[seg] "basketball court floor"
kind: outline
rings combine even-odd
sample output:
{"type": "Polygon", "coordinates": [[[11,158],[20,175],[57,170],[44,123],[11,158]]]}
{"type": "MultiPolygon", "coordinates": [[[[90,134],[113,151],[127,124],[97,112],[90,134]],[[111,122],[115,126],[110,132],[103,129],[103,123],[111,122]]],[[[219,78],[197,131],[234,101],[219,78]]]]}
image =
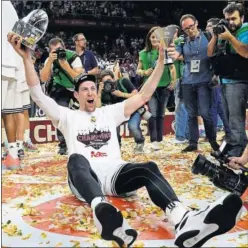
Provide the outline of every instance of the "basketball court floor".
{"type": "MultiPolygon", "coordinates": [[[[23,162],[23,169],[19,171],[4,171],[2,177],[2,247],[116,247],[115,243],[105,241],[101,239],[94,226],[90,208],[85,204],[76,199],[71,193],[67,184],[66,157],[56,155],[56,143],[38,145],[39,152],[28,153],[23,162]]],[[[182,202],[190,207],[197,208],[202,207],[228,193],[215,187],[206,177],[191,174],[191,166],[199,152],[209,157],[210,147],[207,143],[201,142],[198,153],[183,154],[179,152],[186,145],[173,145],[171,136],[165,136],[164,141],[164,147],[161,151],[151,152],[148,141],[145,147],[146,153],[141,155],[134,155],[133,150],[134,143],[132,138],[123,139],[122,153],[125,160],[138,162],[153,160],[158,164],[162,172],[171,184],[182,202]]],[[[139,234],[138,238],[132,247],[174,247],[174,230],[163,211],[151,203],[145,188],[141,188],[134,196],[127,198],[108,198],[112,203],[120,209],[132,227],[135,227],[139,234]]],[[[229,233],[213,238],[206,243],[203,247],[248,247],[248,190],[242,197],[244,204],[244,209],[241,220],[229,233]]]]}

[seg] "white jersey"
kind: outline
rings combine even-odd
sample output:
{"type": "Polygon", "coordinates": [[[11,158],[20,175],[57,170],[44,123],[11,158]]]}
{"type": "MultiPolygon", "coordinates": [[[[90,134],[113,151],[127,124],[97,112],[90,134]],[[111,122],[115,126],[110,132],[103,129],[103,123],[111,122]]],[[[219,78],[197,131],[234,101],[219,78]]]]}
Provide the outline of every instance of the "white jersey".
{"type": "Polygon", "coordinates": [[[90,113],[78,110],[72,110],[68,108],[57,105],[53,100],[45,95],[44,95],[39,84],[29,89],[33,99],[52,121],[55,127],[57,127],[64,135],[68,149],[69,156],[75,153],[83,155],[89,162],[91,167],[101,182],[103,191],[107,194],[113,194],[111,182],[114,182],[114,175],[127,163],[122,159],[117,136],[116,128],[122,123],[128,120],[124,115],[124,111],[125,101],[116,104],[110,105],[96,109],[94,112],[90,113]]]}
{"type": "Polygon", "coordinates": [[[127,120],[124,115],[124,102],[118,104],[106,106],[107,107],[97,108],[93,113],[89,113],[78,110],[74,111],[59,105],[60,119],[57,125],[58,129],[62,132],[66,140],[69,155],[76,153],[80,154],[87,158],[89,161],[93,170],[104,174],[107,173],[120,164],[124,163],[121,157],[117,136],[116,127],[120,125],[123,122],[127,120]]]}

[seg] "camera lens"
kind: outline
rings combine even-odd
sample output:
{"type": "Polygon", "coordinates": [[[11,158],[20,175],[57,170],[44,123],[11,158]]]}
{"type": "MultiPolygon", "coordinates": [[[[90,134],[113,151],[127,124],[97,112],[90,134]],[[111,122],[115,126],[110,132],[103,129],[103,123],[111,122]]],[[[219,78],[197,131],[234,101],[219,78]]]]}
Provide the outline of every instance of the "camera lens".
{"type": "Polygon", "coordinates": [[[104,91],[107,93],[111,93],[109,92],[113,91],[114,87],[113,89],[113,82],[109,80],[108,80],[104,82],[104,91]]]}
{"type": "Polygon", "coordinates": [[[66,57],[66,53],[64,51],[60,51],[58,55],[58,58],[61,59],[65,59],[66,57]]]}
{"type": "Polygon", "coordinates": [[[203,156],[199,154],[194,163],[192,167],[192,173],[194,174],[198,174],[205,175],[211,178],[218,172],[218,166],[217,166],[209,161],[203,156]]]}
{"type": "Polygon", "coordinates": [[[111,90],[112,88],[110,84],[106,84],[105,88],[103,89],[107,92],[111,92],[111,90]]]}
{"type": "Polygon", "coordinates": [[[206,161],[207,161],[203,156],[199,154],[194,163],[192,166],[192,173],[195,174],[203,174],[202,171],[204,170],[206,161]]]}

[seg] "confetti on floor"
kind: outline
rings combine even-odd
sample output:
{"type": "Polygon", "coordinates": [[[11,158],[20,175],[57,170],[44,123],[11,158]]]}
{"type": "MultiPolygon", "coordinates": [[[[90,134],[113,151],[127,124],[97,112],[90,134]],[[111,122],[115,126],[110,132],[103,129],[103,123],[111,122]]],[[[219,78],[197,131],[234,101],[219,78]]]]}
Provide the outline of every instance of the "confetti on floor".
{"type": "MultiPolygon", "coordinates": [[[[94,227],[91,210],[87,205],[77,200],[71,193],[67,184],[66,156],[59,156],[56,152],[57,143],[38,145],[39,152],[27,153],[23,163],[23,169],[19,171],[4,171],[2,178],[2,246],[7,247],[31,247],[116,247],[115,243],[102,240],[94,227]]],[[[187,145],[173,145],[172,136],[165,136],[163,143],[163,148],[159,151],[151,152],[149,140],[146,138],[145,153],[136,156],[133,152],[134,143],[132,138],[123,138],[122,145],[122,155],[125,160],[133,162],[155,161],[164,175],[171,184],[181,201],[189,207],[198,208],[203,207],[227,193],[212,185],[208,178],[191,174],[191,167],[199,152],[209,158],[210,146],[201,140],[198,153],[183,154],[179,152],[187,145]]],[[[118,198],[110,197],[109,200],[120,209],[132,227],[136,228],[139,234],[138,238],[132,247],[174,247],[174,229],[164,212],[151,202],[145,188],[141,188],[135,195],[128,198],[118,198]]],[[[235,227],[228,233],[211,239],[203,246],[208,247],[248,247],[248,190],[242,197],[244,204],[244,211],[241,219],[235,227]]]]}

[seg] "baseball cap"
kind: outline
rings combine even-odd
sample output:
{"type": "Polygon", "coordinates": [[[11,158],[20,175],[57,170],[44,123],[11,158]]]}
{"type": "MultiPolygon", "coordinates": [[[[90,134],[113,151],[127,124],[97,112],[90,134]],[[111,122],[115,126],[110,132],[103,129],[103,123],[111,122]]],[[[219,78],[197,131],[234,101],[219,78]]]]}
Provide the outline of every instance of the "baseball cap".
{"type": "Polygon", "coordinates": [[[83,74],[78,75],[74,80],[75,82],[75,86],[74,90],[77,91],[78,91],[79,87],[82,83],[87,81],[91,81],[95,83],[96,83],[96,77],[93,75],[83,74]]]}

